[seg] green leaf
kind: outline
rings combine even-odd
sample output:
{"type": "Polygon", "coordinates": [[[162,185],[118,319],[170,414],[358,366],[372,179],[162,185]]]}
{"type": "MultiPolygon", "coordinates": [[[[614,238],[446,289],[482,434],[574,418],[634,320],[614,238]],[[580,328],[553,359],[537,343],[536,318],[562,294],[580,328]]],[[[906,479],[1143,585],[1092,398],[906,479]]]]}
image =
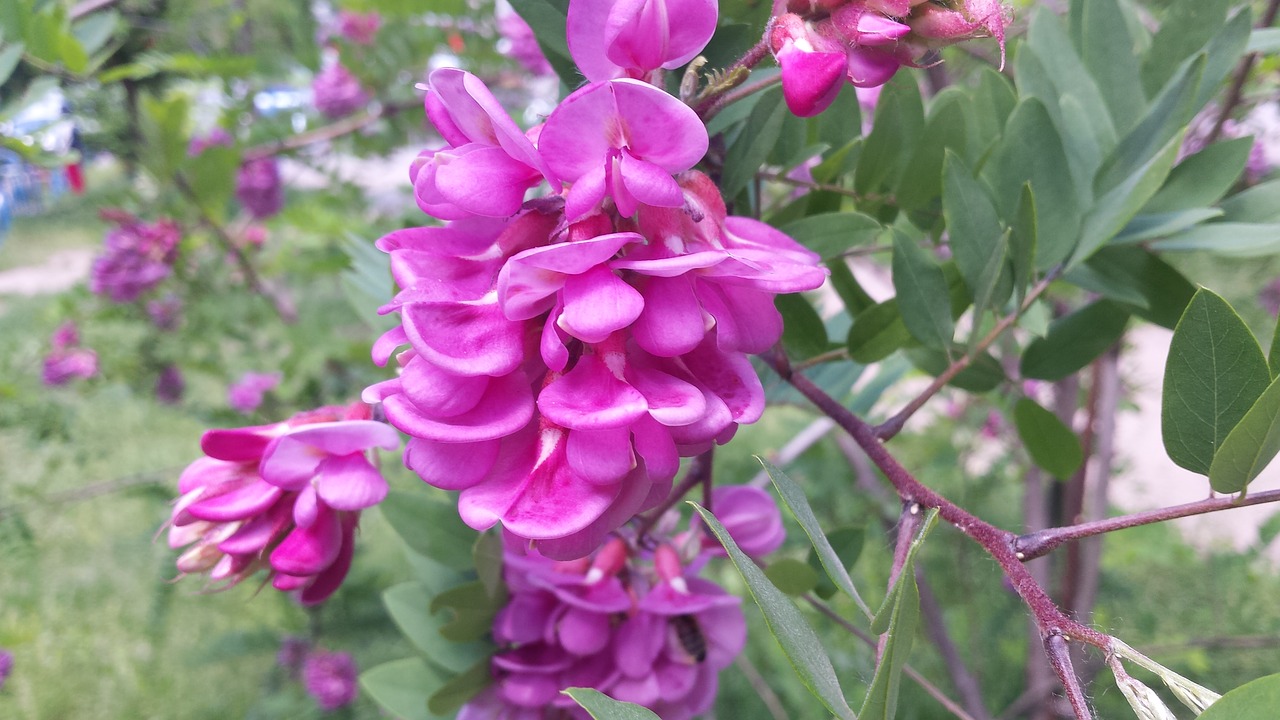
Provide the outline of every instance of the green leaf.
{"type": "Polygon", "coordinates": [[[1190,228],[1173,236],[1152,243],[1151,247],[1158,251],[1203,251],[1226,257],[1247,258],[1269,256],[1280,250],[1280,223],[1258,223],[1212,222],[1190,228]]]}
{"type": "Polygon", "coordinates": [[[1071,477],[1080,467],[1084,460],[1082,447],[1078,438],[1057,416],[1026,397],[1018,400],[1014,407],[1014,421],[1021,439],[1035,463],[1054,477],[1065,480],[1071,477]]]}
{"type": "Polygon", "coordinates": [[[1180,273],[1157,256],[1139,247],[1106,247],[1096,254],[1084,265],[1075,268],[1065,275],[1064,279],[1078,286],[1122,303],[1132,312],[1150,321],[1171,329],[1175,326],[1197,289],[1180,273]]]}
{"type": "Polygon", "coordinates": [[[992,288],[990,268],[995,257],[1003,264],[1004,251],[1003,232],[989,192],[982,181],[976,179],[960,157],[949,151],[944,162],[943,199],[943,212],[950,238],[950,246],[957,266],[964,280],[976,298],[992,288]]]}
{"type": "Polygon", "coordinates": [[[783,317],[783,344],[790,356],[796,359],[806,359],[827,351],[831,345],[824,323],[808,300],[800,293],[776,295],[774,303],[783,317]]]}
{"type": "Polygon", "coordinates": [[[190,103],[183,97],[175,96],[162,100],[149,94],[142,94],[141,99],[140,129],[144,140],[143,157],[148,169],[163,186],[173,182],[173,175],[186,156],[188,138],[186,130],[190,103]]]}
{"type": "Polygon", "coordinates": [[[1127,311],[1117,304],[1107,300],[1100,300],[1052,322],[1048,334],[1031,342],[1024,353],[1021,362],[1021,373],[1025,378],[1057,381],[1085,367],[1114,344],[1123,333],[1129,315],[1127,311]]]}
{"type": "Polygon", "coordinates": [[[947,280],[938,262],[923,248],[905,233],[893,231],[892,278],[903,323],[912,336],[928,347],[939,349],[948,348],[955,330],[951,316],[947,280]]]}
{"type": "Polygon", "coordinates": [[[186,160],[183,177],[192,189],[195,199],[207,214],[218,220],[225,220],[227,205],[233,194],[236,180],[236,175],[241,163],[241,154],[233,148],[218,146],[214,146],[205,149],[200,155],[186,160]]]}
{"type": "MultiPolygon", "coordinates": [[[[836,587],[848,595],[865,613],[870,614],[869,608],[856,589],[847,570],[852,561],[847,562],[838,555],[828,537],[824,534],[803,490],[781,470],[765,459],[756,457],[766,471],[783,502],[809,539],[824,570],[836,587]]],[[[860,529],[856,547],[860,553],[862,539],[860,529]]]]}
{"type": "Polygon", "coordinates": [[[1280,28],[1255,28],[1250,35],[1246,52],[1251,53],[1272,54],[1280,52],[1280,28]]]}
{"type": "Polygon", "coordinates": [[[1167,177],[1181,145],[1181,134],[1169,142],[1162,151],[1100,198],[1086,217],[1082,233],[1082,239],[1072,255],[1069,265],[1075,265],[1087,259],[1099,248],[1116,236],[1133,218],[1142,206],[1156,193],[1167,177]]]}
{"type": "MultiPolygon", "coordinates": [[[[1021,307],[1033,277],[1037,261],[1043,259],[1048,259],[1050,255],[1039,255],[1039,223],[1034,192],[1031,186],[1028,182],[1022,186],[1019,201],[1010,230],[1008,241],[1008,252],[1012,270],[1016,305],[1021,307]]],[[[1074,244],[1064,242],[1064,246],[1074,244]]]]}
{"type": "Polygon", "coordinates": [[[1268,364],[1272,378],[1280,376],[1280,320],[1278,320],[1269,348],[1268,357],[1268,364]]]}
{"type": "Polygon", "coordinates": [[[20,61],[25,46],[21,43],[15,43],[6,47],[0,51],[0,85],[3,85],[10,77],[20,61]]]}
{"type": "Polygon", "coordinates": [[[864,290],[853,275],[847,261],[841,257],[825,261],[831,273],[830,278],[831,285],[844,304],[850,316],[855,317],[863,311],[875,305],[875,301],[864,290]]]}
{"type": "Polygon", "coordinates": [[[942,190],[941,173],[946,150],[951,149],[965,157],[968,138],[968,111],[971,105],[970,94],[953,85],[939,93],[932,102],[924,131],[912,144],[911,157],[894,189],[894,193],[898,206],[904,210],[936,213],[936,207],[942,190]]]}
{"type": "Polygon", "coordinates": [[[812,215],[782,226],[780,230],[825,259],[834,257],[854,247],[872,242],[883,231],[883,226],[873,218],[864,214],[855,212],[837,212],[812,215]]]}
{"type": "Polygon", "coordinates": [[[481,659],[489,656],[492,646],[477,642],[465,643],[450,642],[443,637],[441,630],[447,618],[443,615],[430,612],[432,597],[420,583],[409,582],[394,586],[383,592],[382,598],[389,614],[406,638],[431,661],[442,669],[454,673],[465,671],[481,659]]]}
{"type": "Polygon", "coordinates": [[[391,275],[389,254],[381,252],[372,242],[348,232],[342,248],[349,258],[349,268],[341,274],[342,290],[349,304],[359,317],[377,331],[387,331],[399,321],[388,315],[378,315],[377,310],[390,302],[394,294],[394,282],[391,275]]]}
{"type": "Polygon", "coordinates": [[[882,360],[911,340],[911,336],[902,318],[896,299],[890,299],[873,306],[859,313],[855,318],[847,339],[847,345],[850,357],[859,363],[868,364],[882,360]]]}
{"type": "Polygon", "coordinates": [[[1215,143],[1184,159],[1171,171],[1165,183],[1157,193],[1142,209],[1143,215],[1166,213],[1192,208],[1203,208],[1216,202],[1233,187],[1243,172],[1254,143],[1253,137],[1243,137],[1215,143]]]}
{"type": "Polygon", "coordinates": [[[764,92],[753,109],[744,128],[727,150],[721,180],[721,190],[726,198],[732,198],[745,188],[765,163],[770,152],[780,136],[788,112],[780,87],[764,92]]]}
{"type": "Polygon", "coordinates": [[[1098,83],[1116,127],[1122,130],[1132,127],[1143,111],[1146,101],[1140,77],[1134,44],[1117,0],[1089,0],[1082,4],[1081,43],[1080,54],[1091,74],[1098,83]]]}
{"type": "Polygon", "coordinates": [[[582,688],[570,688],[561,692],[570,697],[588,712],[594,720],[661,720],[656,714],[642,706],[616,700],[594,689],[582,688]]]}
{"type": "Polygon", "coordinates": [[[990,159],[983,167],[982,176],[989,182],[1004,217],[1011,221],[1018,217],[1019,210],[1024,207],[1023,189],[1029,185],[1033,194],[1037,252],[1036,266],[1042,269],[1052,267],[1068,257],[1079,239],[1082,209],[1077,198],[1082,189],[1075,186],[1071,175],[1062,171],[1069,163],[1061,138],[1044,104],[1035,98],[1026,98],[1016,107],[1005,130],[990,159]]]}
{"type": "Polygon", "coordinates": [[[1185,210],[1155,214],[1141,214],[1134,217],[1111,241],[1111,245],[1129,245],[1174,235],[1206,221],[1215,219],[1224,215],[1219,208],[1193,208],[1185,210]]]}
{"type": "Polygon", "coordinates": [[[697,504],[690,502],[693,508],[725,548],[763,614],[767,625],[805,686],[834,715],[843,720],[856,720],[846,701],[830,659],[815,632],[789,598],[774,586],[755,563],[741,551],[724,527],[709,511],[697,504]]]}
{"type": "Polygon", "coordinates": [[[1280,380],[1273,380],[1267,388],[1240,421],[1227,436],[1222,445],[1214,455],[1209,472],[1210,485],[1216,491],[1222,493],[1233,493],[1243,491],[1262,471],[1280,451],[1280,380]]]}
{"type": "Polygon", "coordinates": [[[445,720],[442,716],[432,714],[428,709],[428,699],[444,682],[443,678],[418,658],[408,658],[380,664],[362,673],[359,679],[361,687],[379,705],[395,717],[404,720],[445,720]]]}
{"type": "MultiPolygon", "coordinates": [[[[847,569],[855,563],[860,555],[865,541],[865,526],[847,526],[825,533],[824,537],[830,548],[834,551],[835,559],[831,561],[837,567],[845,570],[844,575],[848,574],[847,569]]],[[[823,573],[814,592],[824,599],[832,597],[838,590],[835,584],[840,573],[832,574],[827,572],[822,556],[814,543],[805,559],[812,568],[823,573]]],[[[870,610],[859,597],[858,601],[866,614],[870,615],[870,610]]]]}
{"type": "Polygon", "coordinates": [[[1219,296],[1203,288],[1197,292],[1174,331],[1164,375],[1162,405],[1162,434],[1166,451],[1178,466],[1208,476],[1215,455],[1231,431],[1241,420],[1270,383],[1270,373],[1262,349],[1239,315],[1219,296]]]}
{"type": "Polygon", "coordinates": [[[1280,703],[1280,673],[1260,678],[1239,687],[1225,694],[1199,716],[1197,720],[1273,720],[1280,703]]]}
{"type": "MultiPolygon", "coordinates": [[[[1007,378],[999,362],[988,352],[984,352],[971,361],[970,365],[955,376],[947,385],[976,393],[984,393],[995,389],[1005,382],[1007,378]]],[[[951,363],[951,358],[939,351],[922,348],[911,348],[904,353],[911,363],[921,370],[936,377],[946,370],[951,363]]],[[[965,349],[957,346],[952,352],[952,357],[963,354],[965,349]]]]}
{"type": "Polygon", "coordinates": [[[915,78],[907,74],[900,74],[884,85],[877,104],[872,132],[867,136],[855,173],[854,186],[858,193],[866,195],[890,190],[896,186],[911,156],[910,150],[926,128],[923,104],[915,78]]]}
{"type": "Polygon", "coordinates": [[[1184,60],[1199,51],[1223,26],[1232,0],[1200,0],[1196,2],[1185,2],[1171,3],[1168,7],[1162,23],[1142,64],[1142,75],[1144,86],[1150,96],[1162,88],[1184,60]]]}
{"type": "Polygon", "coordinates": [[[427,705],[429,712],[445,716],[456,713],[461,707],[494,682],[491,667],[491,658],[485,656],[469,668],[450,679],[446,682],[430,696],[427,705]]]}
{"type": "Polygon", "coordinates": [[[498,598],[505,589],[502,576],[503,564],[503,545],[501,537],[497,532],[489,531],[479,535],[472,550],[472,558],[479,579],[484,586],[487,594],[491,599],[498,598]]]}
{"type": "Polygon", "coordinates": [[[902,670],[910,654],[919,619],[919,598],[914,569],[915,555],[936,523],[938,510],[932,508],[909,548],[899,576],[872,624],[872,632],[887,633],[884,650],[858,716],[859,720],[891,720],[895,719],[902,670]]]}
{"type": "Polygon", "coordinates": [[[116,10],[109,10],[105,12],[96,12],[74,22],[71,29],[75,37],[80,43],[84,51],[89,54],[93,54],[102,49],[111,38],[122,18],[116,10]]]}
{"type": "Polygon", "coordinates": [[[440,635],[451,642],[466,643],[479,640],[487,635],[491,629],[494,616],[506,601],[505,595],[493,599],[489,596],[483,583],[477,580],[454,587],[435,596],[431,601],[430,612],[434,614],[443,610],[447,612],[445,619],[439,630],[440,635]]]}
{"type": "Polygon", "coordinates": [[[1272,180],[1260,184],[1234,195],[1222,201],[1220,206],[1224,213],[1224,221],[1244,223],[1280,223],[1280,180],[1272,180]]]}
{"type": "Polygon", "coordinates": [[[764,571],[766,578],[785,594],[792,596],[800,596],[813,590],[817,587],[819,580],[819,575],[817,571],[804,561],[792,558],[781,558],[769,564],[764,571]]]}
{"type": "Polygon", "coordinates": [[[393,490],[379,507],[388,522],[412,550],[457,570],[466,570],[472,567],[471,549],[476,539],[476,532],[461,521],[453,504],[434,500],[422,493],[409,493],[393,490]]]}

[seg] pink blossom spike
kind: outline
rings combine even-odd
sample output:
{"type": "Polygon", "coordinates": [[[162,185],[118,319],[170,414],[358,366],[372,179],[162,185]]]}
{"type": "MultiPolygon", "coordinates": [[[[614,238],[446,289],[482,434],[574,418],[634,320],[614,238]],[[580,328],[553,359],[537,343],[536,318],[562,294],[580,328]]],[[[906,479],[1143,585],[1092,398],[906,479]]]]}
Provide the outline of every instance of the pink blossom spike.
{"type": "Polygon", "coordinates": [[[520,372],[490,381],[486,391],[474,408],[462,414],[446,418],[438,418],[425,415],[403,394],[389,395],[382,400],[384,412],[392,425],[413,436],[443,442],[473,442],[499,439],[525,426],[533,416],[534,404],[528,384],[520,372]]]}
{"type": "Polygon", "coordinates": [[[507,319],[496,302],[470,303],[416,303],[404,306],[401,313],[406,332],[415,349],[436,365],[455,373],[465,375],[506,375],[520,366],[524,359],[524,335],[522,326],[507,319]]]}

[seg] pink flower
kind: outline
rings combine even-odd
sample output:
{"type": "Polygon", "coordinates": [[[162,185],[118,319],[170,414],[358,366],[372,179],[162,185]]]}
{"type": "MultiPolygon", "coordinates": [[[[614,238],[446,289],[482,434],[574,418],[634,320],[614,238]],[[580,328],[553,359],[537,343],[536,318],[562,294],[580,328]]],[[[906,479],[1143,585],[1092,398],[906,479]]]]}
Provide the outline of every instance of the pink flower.
{"type": "Polygon", "coordinates": [[[261,220],[279,213],[284,203],[284,189],[281,181],[277,160],[271,156],[246,161],[239,170],[235,193],[237,199],[245,209],[254,219],[261,220]]]}
{"type": "Polygon", "coordinates": [[[170,364],[163,367],[156,379],[154,391],[157,399],[160,403],[172,405],[180,402],[185,391],[185,380],[179,368],[175,365],[170,364]]]}
{"type": "Polygon", "coordinates": [[[68,321],[57,328],[50,338],[51,349],[43,363],[42,380],[43,384],[50,387],[63,385],[75,379],[88,379],[98,373],[98,358],[93,350],[80,347],[78,331],[74,322],[68,321]]]}
{"type": "MultiPolygon", "coordinates": [[[[718,486],[713,489],[711,508],[744,553],[753,558],[761,558],[777,550],[785,540],[785,532],[780,511],[770,494],[762,489],[744,485],[731,486],[718,486]]],[[[704,545],[717,554],[724,555],[722,547],[714,538],[705,538],[704,545]]]]}
{"type": "Polygon", "coordinates": [[[347,10],[340,10],[338,14],[338,31],[340,36],[353,43],[360,45],[372,45],[381,26],[382,22],[381,16],[376,12],[361,13],[347,10]]]}
{"type": "Polygon", "coordinates": [[[364,455],[372,448],[394,449],[400,440],[396,432],[386,425],[368,420],[368,407],[358,403],[348,408],[321,408],[273,425],[207,431],[200,442],[207,456],[191,464],[179,480],[181,496],[174,507],[169,538],[171,547],[190,546],[177,561],[181,574],[208,572],[217,590],[233,586],[261,569],[267,571],[275,589],[296,593],[303,604],[316,604],[328,598],[342,582],[351,562],[355,529],[360,511],[381,501],[386,493],[386,482],[364,455]]]}
{"type": "Polygon", "coordinates": [[[513,215],[520,209],[527,191],[546,179],[556,191],[560,186],[529,138],[522,132],[480,80],[473,75],[456,69],[448,68],[434,71],[429,78],[430,89],[425,100],[426,114],[448,144],[446,148],[422,153],[409,171],[417,201],[422,211],[442,219],[459,219],[472,215],[503,218],[513,215]]]}
{"type": "Polygon", "coordinates": [[[189,157],[195,157],[200,155],[207,149],[211,147],[233,147],[234,139],[226,129],[216,126],[205,135],[201,136],[194,136],[190,139],[187,153],[189,157]]]}
{"type": "Polygon", "coordinates": [[[369,97],[356,77],[352,74],[338,61],[328,65],[314,77],[312,84],[313,100],[317,109],[328,118],[336,119],[351,114],[368,103],[369,97]]]}
{"type": "Polygon", "coordinates": [[[278,385],[282,378],[281,373],[265,373],[247,372],[236,382],[231,384],[228,389],[228,404],[237,411],[247,415],[253,413],[261,403],[265,393],[273,389],[278,385]]]}
{"type": "Polygon", "coordinates": [[[173,221],[165,220],[148,224],[126,215],[119,215],[120,225],[108,232],[104,241],[104,252],[94,260],[90,273],[90,289],[93,293],[106,296],[114,302],[121,303],[132,302],[170,276],[176,258],[181,231],[173,221]]]}
{"type": "Polygon", "coordinates": [[[539,137],[539,149],[553,172],[564,181],[574,183],[566,196],[566,215],[573,221],[592,211],[606,197],[612,198],[620,215],[631,216],[641,204],[677,208],[684,202],[681,191],[672,174],[688,170],[705,155],[708,143],[705,127],[693,109],[659,89],[639,81],[626,79],[590,84],[567,97],[550,116],[539,137]]]}
{"type": "Polygon", "coordinates": [[[302,670],[302,680],[307,692],[314,698],[321,709],[329,711],[348,705],[354,701],[359,691],[357,680],[358,670],[354,660],[349,653],[314,649],[307,653],[302,670]]]}
{"type": "Polygon", "coordinates": [[[572,0],[569,5],[566,29],[568,46],[573,59],[588,80],[597,82],[624,77],[644,79],[654,70],[679,68],[699,54],[715,32],[718,16],[716,0],[572,0]]]}
{"type": "Polygon", "coordinates": [[[496,17],[499,33],[503,36],[498,46],[499,51],[517,61],[534,75],[549,75],[553,73],[553,69],[543,53],[531,28],[509,5],[502,4],[497,8],[496,17]]]}
{"type": "Polygon", "coordinates": [[[6,649],[0,648],[0,688],[1,690],[11,673],[14,663],[14,657],[12,652],[6,649]]]}
{"type": "Polygon", "coordinates": [[[146,305],[147,314],[158,329],[164,331],[171,331],[176,329],[180,323],[182,318],[183,300],[174,293],[170,293],[161,298],[148,301],[146,305]]]}
{"type": "Polygon", "coordinates": [[[947,7],[921,0],[794,0],[776,4],[768,35],[770,47],[781,69],[785,101],[794,114],[804,117],[816,115],[828,108],[846,82],[861,88],[877,87],[887,82],[902,65],[917,66],[939,47],[974,37],[989,36],[998,38],[1003,59],[1007,15],[999,0],[958,0],[947,7]]]}

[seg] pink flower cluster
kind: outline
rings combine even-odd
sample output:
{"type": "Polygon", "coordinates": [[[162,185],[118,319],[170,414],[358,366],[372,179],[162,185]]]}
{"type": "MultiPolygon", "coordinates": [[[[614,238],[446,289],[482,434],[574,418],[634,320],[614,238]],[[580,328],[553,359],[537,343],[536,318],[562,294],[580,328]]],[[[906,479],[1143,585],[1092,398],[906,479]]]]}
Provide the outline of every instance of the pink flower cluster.
{"type": "Polygon", "coordinates": [[[509,5],[503,4],[498,7],[495,14],[498,30],[502,38],[498,46],[499,52],[514,59],[534,75],[549,75],[553,73],[553,69],[543,53],[531,28],[509,5]]]}
{"type": "Polygon", "coordinates": [[[341,10],[338,14],[337,30],[339,35],[350,42],[360,45],[372,45],[382,24],[382,19],[378,12],[371,12],[363,13],[346,10],[341,10]]]}
{"type": "Polygon", "coordinates": [[[283,376],[279,373],[268,373],[246,372],[242,377],[228,387],[228,405],[240,413],[248,415],[254,412],[262,402],[265,393],[275,388],[280,382],[283,376]]]}
{"type": "Polygon", "coordinates": [[[90,270],[90,289],[93,293],[106,296],[115,303],[130,303],[171,275],[173,264],[176,260],[181,233],[179,226],[169,219],[147,224],[125,213],[111,211],[103,216],[115,220],[120,224],[108,232],[104,240],[104,252],[95,259],[90,270]]]}
{"type": "Polygon", "coordinates": [[[345,407],[326,407],[300,414],[277,424],[206,432],[200,441],[206,456],[192,463],[178,480],[181,494],[172,513],[169,543],[174,548],[189,546],[176,563],[182,575],[207,572],[216,589],[231,587],[260,570],[267,571],[276,590],[296,592],[302,604],[316,604],[330,597],[345,577],[352,558],[354,533],[361,511],[380,502],[387,492],[386,482],[365,454],[376,446],[390,451],[399,446],[399,436],[392,427],[371,420],[368,406],[358,403],[345,407]]]}
{"type": "Polygon", "coordinates": [[[353,703],[358,694],[358,668],[353,658],[349,653],[316,649],[312,649],[307,653],[302,665],[302,679],[304,687],[322,710],[331,711],[353,703]]]}
{"type": "MultiPolygon", "coordinates": [[[[614,698],[646,706],[665,720],[685,720],[709,711],[715,699],[719,672],[730,664],[745,644],[746,628],[739,599],[697,575],[714,553],[701,550],[704,532],[697,526],[672,538],[661,538],[653,551],[641,550],[635,538],[614,537],[591,556],[571,561],[552,561],[509,537],[504,554],[504,577],[511,599],[495,618],[493,636],[500,648],[491,665],[495,683],[463,707],[457,720],[555,720],[590,716],[560,691],[570,687],[594,688],[614,698]]],[[[738,543],[763,555],[778,548],[784,540],[779,510],[768,495],[750,487],[717,488],[712,503],[733,502],[737,507],[727,528],[738,543]]]]}
{"type": "Polygon", "coordinates": [[[769,45],[781,69],[784,95],[790,111],[799,116],[814,116],[827,109],[847,82],[857,87],[873,87],[885,84],[902,65],[917,66],[941,46],[976,37],[991,36],[998,39],[1003,53],[1007,13],[998,0],[776,0],[774,14],[768,33],[769,45]]]}
{"type": "Polygon", "coordinates": [[[335,60],[319,72],[313,79],[312,85],[313,101],[317,109],[328,118],[335,119],[351,114],[368,103],[369,97],[356,77],[339,62],[335,60]]]}
{"type": "MultiPolygon", "coordinates": [[[[380,365],[398,353],[400,376],[367,389],[366,402],[382,402],[388,421],[411,436],[405,463],[433,486],[458,491],[461,518],[479,531],[499,523],[516,536],[538,541],[541,554],[558,559],[582,557],[596,548],[610,531],[668,496],[681,456],[697,455],[761,416],[765,395],[746,355],[771,348],[781,335],[774,294],[817,288],[826,278],[818,257],[776,230],[753,219],[729,216],[715,183],[692,169],[708,148],[706,130],[694,111],[660,89],[635,78],[674,61],[672,55],[646,55],[647,42],[662,42],[671,54],[694,54],[702,46],[679,34],[664,38],[643,13],[631,17],[617,8],[646,8],[655,3],[617,3],[616,9],[627,32],[620,31],[609,44],[582,39],[611,25],[582,17],[611,5],[577,0],[570,5],[570,32],[576,60],[585,67],[616,68],[567,97],[542,125],[523,133],[477,77],[453,68],[433,72],[426,101],[427,114],[448,145],[423,153],[410,171],[420,208],[448,222],[444,227],[411,228],[388,234],[377,246],[390,254],[393,273],[402,290],[382,312],[400,312],[401,324],[375,343],[374,358],[380,365]],[[583,55],[590,46],[600,54],[588,63],[583,55]]],[[[714,6],[703,44],[714,27],[714,6]]],[[[686,13],[692,28],[700,16],[686,13]]]]}
{"type": "Polygon", "coordinates": [[[98,373],[98,358],[96,352],[91,349],[81,347],[77,328],[74,322],[68,321],[55,330],[50,339],[51,349],[43,361],[42,381],[45,386],[57,386],[66,384],[75,379],[88,379],[98,373]]]}
{"type": "Polygon", "coordinates": [[[278,214],[284,205],[284,189],[282,184],[277,160],[272,156],[246,160],[240,167],[236,181],[235,196],[248,213],[255,219],[262,220],[278,214]]]}

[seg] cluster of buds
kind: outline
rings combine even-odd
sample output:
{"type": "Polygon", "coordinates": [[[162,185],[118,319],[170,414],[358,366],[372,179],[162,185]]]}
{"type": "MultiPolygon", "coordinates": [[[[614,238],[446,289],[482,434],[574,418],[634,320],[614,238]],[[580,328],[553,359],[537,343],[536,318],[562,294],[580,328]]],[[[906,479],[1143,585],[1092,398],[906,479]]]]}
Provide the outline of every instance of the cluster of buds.
{"type": "Polygon", "coordinates": [[[390,451],[399,446],[399,435],[387,425],[371,420],[368,406],[358,403],[345,407],[326,407],[300,414],[278,424],[205,432],[200,444],[206,456],[193,462],[178,479],[181,496],[174,506],[168,543],[174,548],[189,546],[176,563],[181,574],[208,573],[214,589],[229,588],[260,570],[267,571],[276,590],[296,592],[302,604],[316,604],[328,598],[344,580],[352,558],[354,534],[361,511],[382,501],[387,491],[386,481],[365,454],[376,446],[390,451]]]}
{"type": "Polygon", "coordinates": [[[382,24],[382,19],[379,13],[373,11],[364,13],[347,10],[340,10],[337,19],[337,32],[340,37],[354,44],[368,46],[374,44],[378,32],[382,24]]]}
{"type": "MultiPolygon", "coordinates": [[[[561,691],[571,687],[594,688],[614,698],[648,707],[665,720],[686,720],[710,710],[716,695],[719,672],[730,664],[744,646],[747,631],[739,599],[698,574],[714,553],[703,549],[704,532],[697,526],[673,537],[649,536],[651,551],[633,537],[615,536],[590,557],[558,562],[522,548],[522,543],[508,542],[504,555],[504,576],[511,598],[495,618],[493,636],[501,649],[490,665],[495,683],[461,709],[458,720],[555,720],[590,717],[561,691]]],[[[782,543],[780,513],[767,494],[748,488],[717,488],[712,505],[730,501],[738,505],[727,528],[737,541],[763,555],[774,550],[782,543]]]]}
{"type": "Polygon", "coordinates": [[[68,321],[55,330],[50,339],[51,350],[43,362],[42,383],[47,386],[58,386],[63,385],[75,379],[87,379],[97,374],[99,366],[96,352],[91,349],[81,347],[78,330],[74,322],[68,321]]]}
{"type": "Polygon", "coordinates": [[[857,87],[873,87],[885,84],[902,65],[917,67],[928,60],[934,52],[945,45],[977,37],[996,37],[1003,51],[1007,13],[998,0],[775,0],[775,14],[767,34],[769,45],[781,69],[784,97],[792,113],[806,118],[823,112],[834,100],[846,82],[857,87]]]}
{"type": "Polygon", "coordinates": [[[123,211],[104,211],[103,218],[116,222],[117,226],[108,232],[104,240],[104,252],[94,260],[90,273],[90,289],[93,293],[105,296],[117,303],[132,302],[170,276],[177,257],[181,231],[177,224],[169,220],[147,223],[123,211]]]}
{"type": "Polygon", "coordinates": [[[271,217],[280,212],[284,204],[284,191],[277,160],[273,157],[263,157],[248,160],[241,165],[236,180],[235,196],[244,208],[254,219],[261,220],[271,217]]]}
{"type": "Polygon", "coordinates": [[[252,414],[262,403],[264,394],[274,389],[282,379],[282,375],[278,373],[268,373],[246,372],[242,377],[228,387],[228,405],[236,411],[246,415],[252,414]]]}
{"type": "Polygon", "coordinates": [[[311,88],[315,107],[327,118],[336,119],[349,115],[369,103],[369,97],[359,80],[334,56],[313,79],[311,88]]]}
{"type": "Polygon", "coordinates": [[[382,402],[389,422],[411,436],[405,463],[431,485],[458,491],[461,518],[478,531],[500,522],[508,532],[536,542],[544,557],[574,559],[594,551],[611,530],[667,498],[680,460],[727,441],[741,423],[755,422],[764,408],[764,392],[746,354],[766,351],[779,339],[783,322],[773,303],[774,294],[814,289],[826,278],[818,257],[775,229],[749,218],[730,216],[712,179],[691,169],[707,151],[707,131],[692,108],[640,79],[699,51],[715,27],[714,3],[690,2],[689,14],[658,14],[681,27],[656,25],[645,4],[574,1],[569,8],[569,45],[590,83],[568,96],[541,125],[522,133],[478,77],[456,69],[433,72],[425,110],[448,146],[422,154],[410,170],[420,208],[449,224],[396,231],[378,241],[402,290],[382,312],[400,312],[401,323],[375,343],[374,360],[382,365],[396,355],[400,375],[365,391],[366,402],[382,402]],[[703,25],[704,35],[690,39],[685,30],[703,25]],[[695,9],[710,6],[709,23],[695,9]]]}

